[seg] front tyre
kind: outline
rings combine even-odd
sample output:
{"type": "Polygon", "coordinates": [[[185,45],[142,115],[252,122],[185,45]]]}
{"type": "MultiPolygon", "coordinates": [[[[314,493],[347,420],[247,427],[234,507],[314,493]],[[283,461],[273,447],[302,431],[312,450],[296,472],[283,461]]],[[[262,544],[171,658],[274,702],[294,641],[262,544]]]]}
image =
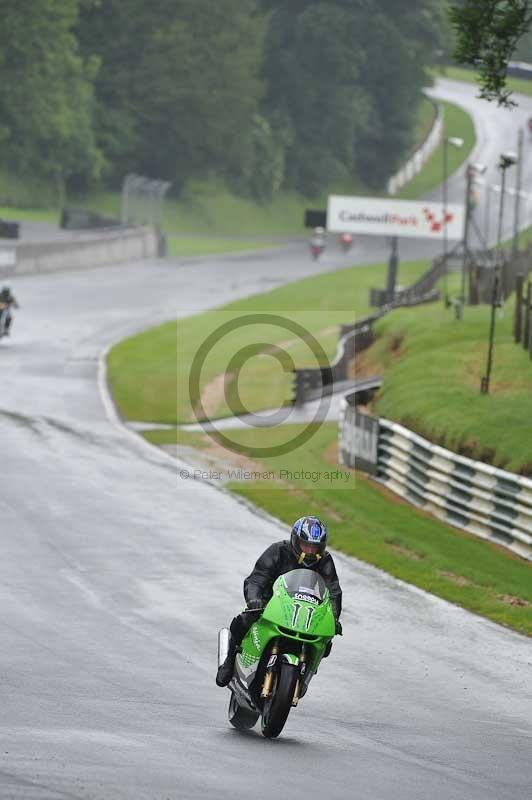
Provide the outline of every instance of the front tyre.
{"type": "Polygon", "coordinates": [[[228,717],[230,724],[238,730],[245,730],[253,728],[257,721],[259,716],[259,712],[253,712],[240,706],[237,701],[234,692],[231,692],[231,696],[229,704],[228,717]]]}
{"type": "Polygon", "coordinates": [[[286,662],[283,662],[270,698],[265,701],[261,723],[262,734],[268,738],[275,738],[281,733],[288,717],[292,704],[299,672],[295,666],[286,662]]]}

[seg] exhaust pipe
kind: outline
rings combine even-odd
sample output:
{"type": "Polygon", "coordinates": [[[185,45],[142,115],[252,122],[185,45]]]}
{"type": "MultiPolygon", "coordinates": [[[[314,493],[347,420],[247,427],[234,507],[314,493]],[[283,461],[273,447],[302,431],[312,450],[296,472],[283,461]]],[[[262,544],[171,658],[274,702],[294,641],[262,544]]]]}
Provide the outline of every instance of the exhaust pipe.
{"type": "Polygon", "coordinates": [[[229,648],[229,642],[230,632],[228,628],[223,628],[219,630],[218,639],[218,666],[221,666],[227,657],[229,648]]]}

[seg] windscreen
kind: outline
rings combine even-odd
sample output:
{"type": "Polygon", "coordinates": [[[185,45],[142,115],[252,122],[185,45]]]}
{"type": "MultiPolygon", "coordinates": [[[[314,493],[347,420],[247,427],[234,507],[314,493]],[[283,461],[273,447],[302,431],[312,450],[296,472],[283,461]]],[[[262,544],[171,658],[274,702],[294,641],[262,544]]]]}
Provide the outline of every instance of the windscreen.
{"type": "Polygon", "coordinates": [[[315,572],[308,569],[297,569],[285,574],[283,578],[287,592],[290,596],[301,595],[301,599],[305,599],[305,595],[309,596],[322,603],[326,592],[326,586],[324,580],[315,572]]]}

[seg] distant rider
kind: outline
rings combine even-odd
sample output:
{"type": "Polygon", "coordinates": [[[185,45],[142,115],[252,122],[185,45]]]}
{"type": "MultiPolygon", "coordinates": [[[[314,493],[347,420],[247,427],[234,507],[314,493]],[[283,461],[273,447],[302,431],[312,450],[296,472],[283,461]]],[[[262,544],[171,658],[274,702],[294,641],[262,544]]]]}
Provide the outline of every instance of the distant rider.
{"type": "Polygon", "coordinates": [[[353,244],[353,238],[352,234],[344,232],[340,237],[340,244],[344,252],[348,252],[351,248],[353,244]]]}
{"type": "Polygon", "coordinates": [[[253,623],[259,619],[264,608],[272,595],[274,582],[281,575],[298,568],[307,568],[316,572],[323,578],[329,590],[332,609],[336,620],[336,635],[342,635],[342,627],[339,620],[342,606],[342,593],[333,559],[326,547],[328,536],[327,527],[316,517],[309,516],[298,519],[293,526],[290,539],[274,543],[267,548],[257,561],[252,572],[244,581],[244,594],[247,605],[245,609],[232,620],[230,627],[229,651],[226,659],[217,671],[216,682],[218,686],[227,686],[233,675],[235,658],[240,644],[253,623]]]}
{"type": "Polygon", "coordinates": [[[325,241],[325,229],[319,225],[318,227],[314,228],[313,235],[310,240],[310,244],[311,250],[320,252],[324,250],[326,242],[325,241]]]}
{"type": "Polygon", "coordinates": [[[4,335],[10,336],[10,329],[12,322],[11,307],[20,308],[14,296],[11,291],[10,287],[4,286],[0,292],[0,314],[7,306],[7,313],[5,321],[4,335]]]}

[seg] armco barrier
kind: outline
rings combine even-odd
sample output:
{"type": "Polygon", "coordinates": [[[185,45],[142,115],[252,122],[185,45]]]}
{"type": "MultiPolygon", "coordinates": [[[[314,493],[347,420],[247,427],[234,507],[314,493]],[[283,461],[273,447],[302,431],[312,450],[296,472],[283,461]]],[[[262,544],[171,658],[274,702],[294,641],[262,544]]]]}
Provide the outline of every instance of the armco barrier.
{"type": "Polygon", "coordinates": [[[377,480],[411,503],[426,510],[447,523],[507,548],[525,559],[532,561],[532,480],[464,457],[431,443],[400,425],[381,418],[374,418],[357,411],[355,397],[346,394],[342,402],[339,430],[339,461],[344,465],[359,468],[374,475],[377,480]]]}
{"type": "Polygon", "coordinates": [[[160,234],[153,228],[147,227],[116,229],[112,231],[81,235],[73,239],[38,242],[22,242],[14,248],[14,264],[3,271],[4,275],[46,273],[64,270],[86,269],[92,267],[109,265],[157,257],[160,250],[160,234]]]}
{"type": "Polygon", "coordinates": [[[387,187],[389,195],[394,195],[418,174],[440,143],[443,135],[443,114],[440,106],[435,104],[435,115],[432,127],[421,147],[417,150],[397,173],[389,179],[387,187]]]}

